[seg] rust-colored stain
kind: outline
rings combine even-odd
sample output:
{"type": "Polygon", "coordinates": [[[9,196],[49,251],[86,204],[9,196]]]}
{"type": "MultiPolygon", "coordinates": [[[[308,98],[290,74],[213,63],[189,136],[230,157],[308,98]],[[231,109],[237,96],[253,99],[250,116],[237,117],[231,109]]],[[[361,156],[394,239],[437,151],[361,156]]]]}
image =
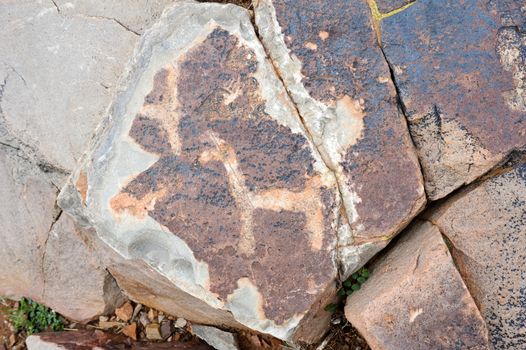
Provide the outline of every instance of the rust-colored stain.
{"type": "Polygon", "coordinates": [[[78,178],[75,185],[81,197],[83,205],[84,204],[85,204],[87,196],[88,186],[87,176],[86,176],[85,172],[81,171],[79,174],[78,178]]]}
{"type": "Polygon", "coordinates": [[[339,0],[330,2],[322,0],[287,0],[272,2],[276,11],[276,17],[285,37],[285,42],[292,54],[302,62],[302,83],[313,98],[348,114],[357,127],[349,127],[350,132],[358,130],[347,147],[342,150],[342,166],[347,186],[352,189],[361,200],[356,206],[358,217],[353,227],[358,230],[358,239],[365,241],[391,234],[404,220],[408,220],[423,199],[420,170],[413,153],[413,147],[403,115],[398,111],[395,90],[390,78],[390,73],[377,42],[372,15],[366,1],[347,1],[339,0]]]}
{"type": "Polygon", "coordinates": [[[305,312],[317,297],[316,293],[308,293],[305,285],[310,278],[311,290],[321,291],[334,277],[334,268],[331,259],[335,201],[333,189],[324,188],[320,177],[313,169],[314,160],[305,137],[279,124],[265,112],[265,103],[259,92],[260,86],[254,75],[258,64],[253,51],[242,45],[236,37],[221,29],[215,29],[205,40],[192,48],[177,62],[159,71],[155,76],[153,90],[146,97],[142,108],[135,118],[129,134],[143,149],[160,157],[155,164],[131,180],[110,203],[117,216],[125,210],[140,219],[147,214],[186,242],[197,258],[208,263],[210,275],[210,289],[224,300],[237,288],[239,280],[247,278],[258,288],[263,297],[265,317],[280,323],[298,313],[305,312]]]}

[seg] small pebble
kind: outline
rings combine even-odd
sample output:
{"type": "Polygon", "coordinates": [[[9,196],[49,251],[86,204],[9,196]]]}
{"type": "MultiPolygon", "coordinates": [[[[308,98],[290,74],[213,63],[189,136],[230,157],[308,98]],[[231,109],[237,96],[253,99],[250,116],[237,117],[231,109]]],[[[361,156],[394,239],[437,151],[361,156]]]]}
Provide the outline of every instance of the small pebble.
{"type": "Polygon", "coordinates": [[[139,316],[139,321],[142,325],[144,327],[151,323],[151,322],[148,316],[145,312],[141,312],[139,316]]]}
{"type": "Polygon", "coordinates": [[[146,337],[150,340],[161,340],[163,339],[160,332],[160,325],[156,323],[152,323],[148,325],[147,325],[145,331],[146,329],[146,337]]]}
{"type": "Polygon", "coordinates": [[[125,304],[115,310],[115,315],[116,313],[117,318],[125,322],[127,322],[132,318],[133,312],[133,308],[130,302],[126,302],[125,304]]]}
{"type": "Polygon", "coordinates": [[[176,322],[175,323],[175,327],[178,328],[183,328],[187,325],[187,321],[183,318],[177,318],[176,322]]]}
{"type": "Polygon", "coordinates": [[[148,312],[148,317],[152,323],[156,318],[156,313],[154,309],[150,309],[148,312]]]}
{"type": "Polygon", "coordinates": [[[137,325],[135,322],[124,327],[122,331],[123,334],[134,340],[137,340],[137,325]]]}
{"type": "Polygon", "coordinates": [[[133,322],[138,315],[142,308],[142,304],[137,304],[134,309],[132,317],[131,321],[132,320],[133,322]]]}

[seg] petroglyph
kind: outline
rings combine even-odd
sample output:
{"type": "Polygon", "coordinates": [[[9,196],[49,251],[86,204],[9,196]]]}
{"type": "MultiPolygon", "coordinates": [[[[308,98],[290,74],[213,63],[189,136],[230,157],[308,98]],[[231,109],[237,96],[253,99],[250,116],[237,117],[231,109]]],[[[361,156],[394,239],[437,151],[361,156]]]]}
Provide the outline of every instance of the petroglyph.
{"type": "Polygon", "coordinates": [[[334,244],[333,228],[336,224],[337,190],[334,180],[314,170],[313,151],[305,135],[293,132],[267,113],[260,83],[255,77],[259,64],[253,51],[240,43],[237,37],[217,27],[201,42],[197,43],[178,60],[159,69],[153,78],[152,88],[132,122],[128,135],[143,150],[158,156],[154,164],[139,174],[133,174],[109,202],[117,221],[124,211],[139,220],[149,216],[189,245],[197,259],[207,263],[211,280],[205,287],[224,301],[235,292],[241,279],[249,278],[263,296],[265,316],[278,323],[285,321],[284,316],[302,312],[316,298],[317,290],[324,288],[334,269],[330,252],[334,244]],[[299,276],[309,276],[308,288],[298,289],[290,275],[291,268],[299,276]],[[298,302],[273,297],[286,291],[298,302]]]}

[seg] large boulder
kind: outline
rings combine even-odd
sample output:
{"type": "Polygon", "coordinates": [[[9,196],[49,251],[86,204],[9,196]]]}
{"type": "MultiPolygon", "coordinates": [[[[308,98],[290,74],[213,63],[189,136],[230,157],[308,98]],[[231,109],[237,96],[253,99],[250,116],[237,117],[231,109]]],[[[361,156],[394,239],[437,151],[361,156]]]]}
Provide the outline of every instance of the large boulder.
{"type": "Polygon", "coordinates": [[[423,183],[417,158],[404,117],[397,105],[397,97],[388,66],[384,58],[371,23],[372,14],[365,1],[288,0],[284,1],[260,0],[255,2],[255,21],[262,41],[308,129],[324,160],[335,173],[351,230],[340,241],[340,256],[348,262],[349,269],[343,272],[347,275],[366,261],[369,257],[380,249],[420,211],[425,203],[423,183]]]}
{"type": "MultiPolygon", "coordinates": [[[[133,17],[131,10],[114,19],[113,12],[91,2],[81,0],[67,3],[48,1],[4,1],[0,3],[0,106],[0,219],[3,225],[0,235],[0,295],[17,298],[26,296],[51,306],[68,317],[78,320],[90,319],[103,312],[111,310],[121,299],[117,286],[101,264],[93,256],[93,251],[86,248],[82,237],[91,235],[77,226],[56,205],[56,195],[84,149],[103,114],[117,85],[117,81],[138,39],[137,35],[122,25],[121,20],[135,26],[137,32],[151,21],[144,14],[161,12],[163,1],[152,2],[133,17]]],[[[128,5],[129,1],[112,1],[112,8],[128,5]]]]}
{"type": "Polygon", "coordinates": [[[372,265],[370,278],[360,289],[348,297],[345,312],[347,318],[364,337],[373,350],[426,349],[463,349],[480,350],[489,349],[487,328],[477,307],[454,264],[447,247],[438,229],[430,223],[417,221],[403,234],[399,241],[372,265]]]}
{"type": "Polygon", "coordinates": [[[526,144],[526,59],[525,40],[526,8],[522,0],[489,1],[470,0],[461,2],[454,0],[419,0],[397,11],[392,7],[385,9],[392,15],[380,16],[381,22],[379,28],[383,49],[391,67],[423,169],[427,196],[433,200],[441,198],[462,185],[473,181],[505,159],[509,152],[526,144]]]}
{"type": "Polygon", "coordinates": [[[4,224],[0,233],[0,255],[2,263],[0,267],[0,295],[15,298],[25,296],[50,306],[60,313],[78,321],[89,320],[101,314],[109,312],[123,300],[116,283],[99,263],[85,245],[81,235],[86,233],[76,226],[73,221],[56,206],[55,199],[58,191],[46,173],[30,162],[22,160],[23,152],[3,146],[0,150],[0,196],[1,200],[0,221],[4,224]]]}
{"type": "Polygon", "coordinates": [[[333,174],[325,165],[259,42],[252,27],[248,11],[234,5],[202,4],[183,1],[166,10],[161,18],[142,38],[121,89],[89,150],[61,193],[60,206],[75,217],[81,225],[96,229],[97,239],[105,243],[114,257],[107,265],[128,294],[135,299],[156,299],[158,295],[170,303],[157,303],[160,309],[199,322],[249,328],[288,340],[314,341],[323,334],[328,314],[322,310],[334,293],[338,262],[335,250],[338,228],[341,224],[339,191],[333,174]]]}
{"type": "Polygon", "coordinates": [[[495,172],[493,176],[480,183],[470,187],[450,198],[432,213],[429,218],[449,240],[452,253],[460,272],[479,307],[487,323],[491,340],[495,349],[521,349],[526,347],[526,264],[526,158],[523,154],[509,164],[495,172]]]}

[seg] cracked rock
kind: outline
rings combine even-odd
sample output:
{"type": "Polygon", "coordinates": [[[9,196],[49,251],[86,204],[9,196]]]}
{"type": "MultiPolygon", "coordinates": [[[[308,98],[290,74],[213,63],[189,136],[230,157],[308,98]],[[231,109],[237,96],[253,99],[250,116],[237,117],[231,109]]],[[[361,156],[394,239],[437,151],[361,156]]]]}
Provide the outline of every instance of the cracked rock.
{"type": "Polygon", "coordinates": [[[488,326],[490,338],[495,349],[521,349],[526,347],[526,302],[526,217],[526,158],[523,154],[517,161],[500,169],[491,177],[466,189],[451,197],[442,205],[430,214],[429,220],[433,221],[450,242],[453,257],[488,326]]]}
{"type": "MultiPolygon", "coordinates": [[[[0,43],[0,79],[10,74],[9,80],[4,89],[0,103],[7,127],[11,133],[37,149],[56,167],[70,171],[83,151],[109,103],[119,77],[139,37],[118,24],[111,16],[124,6],[130,7],[130,1],[97,2],[93,1],[70,1],[63,3],[56,0],[57,8],[52,0],[36,1],[3,1],[0,5],[1,38],[0,43]],[[84,12],[100,17],[87,17],[84,12]]],[[[139,30],[153,18],[146,19],[149,13],[159,13],[164,6],[163,1],[151,1],[148,6],[141,6],[141,15],[130,21],[139,30]]],[[[127,11],[120,11],[123,22],[134,11],[129,7],[127,11]]]]}
{"type": "Polygon", "coordinates": [[[247,11],[234,5],[204,4],[182,1],[165,11],[162,18],[142,38],[125,79],[93,144],[61,193],[59,205],[84,225],[95,228],[98,237],[113,253],[106,266],[120,285],[133,299],[195,322],[249,328],[284,339],[312,342],[323,335],[329,316],[323,308],[334,293],[337,265],[335,250],[338,227],[341,223],[339,193],[333,173],[324,164],[256,37],[247,11]]]}
{"type": "Polygon", "coordinates": [[[420,211],[425,203],[423,184],[418,162],[404,118],[397,105],[396,91],[390,77],[390,71],[384,59],[371,24],[371,12],[365,1],[338,1],[334,2],[303,0],[278,1],[270,0],[261,0],[256,2],[255,12],[256,24],[263,43],[307,127],[323,158],[336,175],[348,219],[352,229],[342,236],[340,242],[340,254],[343,261],[344,275],[351,273],[382,247],[420,211]]]}
{"type": "Polygon", "coordinates": [[[371,277],[360,289],[348,297],[345,309],[346,317],[366,340],[372,350],[425,349],[461,349],[484,350],[489,349],[488,332],[484,321],[474,301],[455,266],[447,247],[438,229],[429,222],[415,222],[393,246],[370,267],[371,277]]]}
{"type": "Polygon", "coordinates": [[[113,280],[91,255],[85,246],[81,235],[89,234],[76,226],[71,218],[60,212],[56,206],[55,201],[57,190],[46,174],[39,169],[0,148],[0,221],[3,225],[0,235],[0,260],[0,295],[16,298],[24,296],[45,304],[71,319],[79,321],[91,319],[102,313],[111,311],[121,298],[118,288],[113,280]]]}
{"type": "Polygon", "coordinates": [[[423,169],[427,194],[432,201],[441,198],[462,185],[470,183],[502,161],[509,152],[526,145],[526,44],[525,27],[526,9],[522,0],[484,1],[425,0],[416,2],[404,10],[381,21],[380,27],[383,50],[391,66],[423,169]]]}

